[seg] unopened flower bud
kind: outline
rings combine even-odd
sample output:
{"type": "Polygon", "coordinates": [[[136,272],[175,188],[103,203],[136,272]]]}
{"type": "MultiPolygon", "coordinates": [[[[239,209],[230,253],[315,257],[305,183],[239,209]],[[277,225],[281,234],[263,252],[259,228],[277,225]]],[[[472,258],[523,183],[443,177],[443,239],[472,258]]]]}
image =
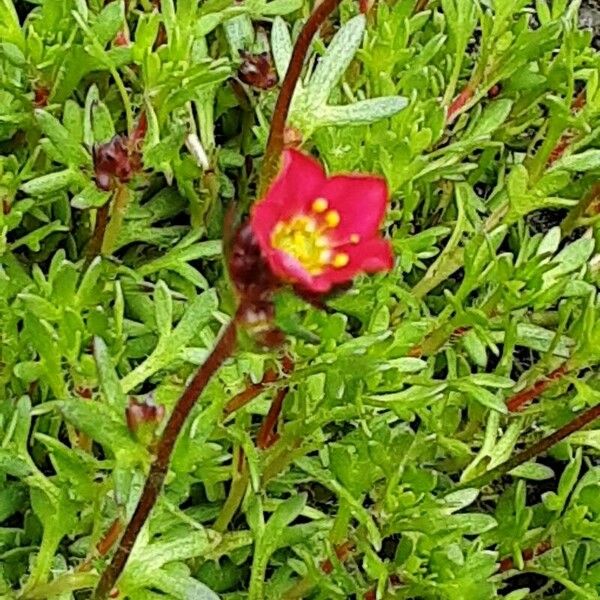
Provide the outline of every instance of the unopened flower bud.
{"type": "Polygon", "coordinates": [[[277,82],[277,74],[270,54],[266,52],[255,54],[244,51],[240,51],[240,56],[243,61],[238,71],[238,76],[241,81],[256,88],[263,90],[267,90],[275,86],[277,82]]]}
{"type": "Polygon", "coordinates": [[[140,402],[134,398],[130,397],[128,405],[126,409],[126,417],[128,428],[142,443],[147,444],[153,439],[156,429],[164,417],[165,410],[163,405],[156,405],[150,401],[144,401],[140,402]]]}

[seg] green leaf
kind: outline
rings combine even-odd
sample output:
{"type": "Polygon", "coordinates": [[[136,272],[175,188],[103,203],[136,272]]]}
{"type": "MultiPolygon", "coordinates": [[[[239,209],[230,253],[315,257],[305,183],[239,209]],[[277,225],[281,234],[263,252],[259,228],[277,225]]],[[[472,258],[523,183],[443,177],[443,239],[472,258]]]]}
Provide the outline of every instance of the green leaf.
{"type": "Polygon", "coordinates": [[[406,107],[408,103],[407,98],[390,96],[370,99],[359,101],[348,105],[338,106],[324,106],[314,115],[316,119],[315,127],[324,126],[362,125],[372,123],[382,119],[388,118],[398,113],[406,107]]]}
{"type": "Polygon", "coordinates": [[[26,502],[28,496],[26,487],[17,483],[7,484],[4,489],[0,490],[0,522],[4,521],[23,508],[26,502]]]}
{"type": "Polygon", "coordinates": [[[334,88],[352,60],[362,41],[366,22],[364,15],[359,15],[346,22],[335,35],[311,77],[306,90],[306,97],[310,100],[310,105],[316,109],[315,114],[325,105],[334,88]]]}
{"type": "Polygon", "coordinates": [[[219,600],[219,596],[208,587],[197,580],[189,576],[174,576],[167,574],[163,571],[151,571],[146,578],[148,587],[157,588],[170,596],[182,600],[188,600],[192,598],[195,600],[219,600]]]}
{"type": "Polygon", "coordinates": [[[90,165],[91,161],[90,157],[78,141],[73,139],[69,131],[52,115],[48,111],[40,109],[35,109],[35,115],[36,119],[44,133],[58,151],[63,160],[64,164],[75,166],[90,165]]]}
{"type": "Polygon", "coordinates": [[[307,498],[306,494],[297,494],[279,504],[261,531],[255,531],[257,538],[253,560],[249,592],[248,596],[249,600],[262,600],[264,596],[264,578],[269,559],[278,546],[280,538],[286,527],[300,515],[306,504],[307,498]]]}
{"type": "Polygon", "coordinates": [[[77,209],[84,210],[92,208],[98,208],[105,205],[109,200],[111,196],[110,192],[98,189],[95,183],[90,182],[79,192],[72,197],[71,202],[71,206],[77,209]]]}
{"type": "Polygon", "coordinates": [[[124,14],[125,5],[120,2],[112,2],[105,5],[96,17],[90,30],[93,35],[101,46],[104,46],[113,39],[125,23],[125,12],[124,14]]]}
{"type": "Polygon", "coordinates": [[[272,0],[268,2],[263,2],[261,7],[258,12],[262,15],[267,16],[273,16],[286,15],[298,10],[302,7],[303,3],[302,0],[272,0]]]}
{"type": "Polygon", "coordinates": [[[474,138],[482,136],[486,136],[490,135],[494,132],[505,122],[509,115],[513,105],[513,101],[508,99],[499,99],[487,106],[477,121],[469,135],[474,138]]]}
{"type": "Polygon", "coordinates": [[[566,156],[556,161],[552,166],[552,170],[565,169],[563,170],[578,172],[585,172],[597,169],[600,167],[600,150],[593,149],[591,150],[587,150],[580,153],[566,156]]]}
{"type": "Polygon", "coordinates": [[[171,330],[173,311],[172,299],[170,290],[164,282],[161,279],[156,285],[154,297],[156,322],[157,326],[157,330],[160,337],[167,336],[170,334],[171,330]]]}
{"type": "Polygon", "coordinates": [[[541,481],[551,479],[555,476],[554,471],[549,467],[540,463],[528,462],[517,467],[509,472],[513,476],[536,481],[541,481]]]}
{"type": "Polygon", "coordinates": [[[271,45],[273,57],[277,72],[280,79],[284,78],[288,68],[292,53],[292,41],[285,21],[280,17],[276,17],[273,22],[271,33],[271,45]]]}
{"type": "Polygon", "coordinates": [[[65,419],[76,428],[98,442],[106,449],[111,451],[115,457],[125,465],[134,465],[146,462],[148,457],[147,451],[132,438],[125,424],[125,413],[119,413],[107,405],[96,401],[83,401],[78,399],[64,401],[60,403],[60,410],[65,419]]]}
{"type": "Polygon", "coordinates": [[[98,371],[100,384],[103,395],[107,402],[116,409],[123,414],[127,404],[127,400],[115,371],[107,346],[103,339],[99,337],[94,337],[94,356],[98,371]]]}
{"type": "Polygon", "coordinates": [[[21,51],[25,51],[26,44],[25,37],[20,25],[18,16],[14,5],[13,0],[0,0],[0,23],[2,23],[2,27],[0,27],[0,40],[8,42],[17,46],[21,51]]]}
{"type": "Polygon", "coordinates": [[[478,386],[466,381],[457,381],[454,385],[460,390],[467,393],[472,399],[486,407],[503,414],[509,413],[504,401],[495,394],[490,392],[484,387],[478,386]]]}
{"type": "Polygon", "coordinates": [[[155,349],[147,359],[123,378],[121,382],[122,389],[127,393],[155,373],[164,368],[177,359],[180,354],[198,332],[207,325],[218,305],[216,293],[212,290],[196,296],[188,306],[184,315],[170,335],[161,337],[155,349]]]}
{"type": "Polygon", "coordinates": [[[14,241],[11,245],[11,250],[14,250],[22,246],[26,246],[34,252],[39,252],[43,241],[52,234],[58,232],[64,232],[68,231],[68,227],[64,226],[59,221],[55,221],[42,226],[14,241]]]}
{"type": "Polygon", "coordinates": [[[21,191],[33,197],[49,195],[67,189],[74,184],[81,181],[81,174],[74,170],[70,168],[64,170],[40,176],[30,180],[20,186],[21,191]]]}
{"type": "Polygon", "coordinates": [[[468,381],[476,385],[497,388],[510,388],[514,386],[514,381],[509,378],[489,373],[476,373],[468,376],[468,381]]]}
{"type": "Polygon", "coordinates": [[[31,474],[31,468],[28,462],[24,459],[16,455],[14,451],[0,448],[0,473],[7,474],[20,479],[23,479],[31,474]]]}

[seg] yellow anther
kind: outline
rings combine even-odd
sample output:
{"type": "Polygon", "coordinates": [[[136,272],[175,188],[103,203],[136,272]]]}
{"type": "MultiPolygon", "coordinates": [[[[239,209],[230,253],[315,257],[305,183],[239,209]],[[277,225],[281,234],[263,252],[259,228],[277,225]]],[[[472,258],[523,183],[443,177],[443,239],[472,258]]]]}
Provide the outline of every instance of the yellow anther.
{"type": "Polygon", "coordinates": [[[348,254],[343,253],[339,253],[333,258],[332,265],[336,268],[341,268],[347,266],[349,262],[349,258],[348,254]]]}
{"type": "Polygon", "coordinates": [[[360,240],[360,235],[358,234],[351,234],[350,237],[350,242],[353,244],[358,244],[360,240]]]}
{"type": "Polygon", "coordinates": [[[312,206],[312,210],[316,213],[322,213],[326,211],[329,205],[328,201],[324,198],[318,198],[313,201],[312,206]]]}
{"type": "Polygon", "coordinates": [[[324,227],[319,227],[315,219],[304,215],[298,215],[289,220],[277,223],[273,229],[271,240],[273,247],[283,251],[293,257],[312,275],[319,275],[330,262],[332,254],[329,240],[324,234],[324,227]]]}
{"type": "Polygon", "coordinates": [[[319,259],[322,264],[325,265],[329,263],[331,259],[332,253],[330,249],[324,249],[326,250],[322,250],[319,256],[319,259]]]}
{"type": "Polygon", "coordinates": [[[334,228],[338,226],[340,222],[340,213],[335,210],[329,210],[325,215],[325,222],[329,228],[334,228]]]}

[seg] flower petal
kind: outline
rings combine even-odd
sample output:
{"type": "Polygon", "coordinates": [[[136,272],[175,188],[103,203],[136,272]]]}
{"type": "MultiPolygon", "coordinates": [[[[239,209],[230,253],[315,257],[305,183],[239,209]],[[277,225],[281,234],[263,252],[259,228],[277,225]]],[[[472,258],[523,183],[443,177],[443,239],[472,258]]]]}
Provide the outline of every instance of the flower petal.
{"type": "Polygon", "coordinates": [[[265,196],[253,206],[251,216],[252,227],[262,249],[266,252],[270,247],[270,239],[272,231],[278,222],[288,220],[293,216],[307,211],[313,201],[319,194],[327,180],[324,172],[320,164],[310,156],[295,150],[285,150],[280,172],[267,191],[265,196]]]}
{"type": "Polygon", "coordinates": [[[322,190],[322,195],[329,203],[329,209],[337,211],[340,216],[340,222],[338,226],[331,230],[330,235],[333,240],[347,240],[351,234],[356,234],[367,239],[376,236],[385,215],[388,201],[388,190],[386,181],[378,176],[338,175],[328,180],[322,190]]]}
{"type": "Polygon", "coordinates": [[[313,289],[314,278],[303,267],[300,262],[288,253],[278,250],[272,250],[267,256],[267,260],[274,274],[282,279],[291,283],[297,284],[308,289],[313,289]]]}
{"type": "Polygon", "coordinates": [[[327,291],[334,285],[349,281],[361,273],[372,273],[392,270],[393,264],[393,251],[389,241],[382,239],[371,239],[359,244],[340,247],[337,251],[347,254],[349,258],[348,264],[340,268],[329,267],[323,274],[314,277],[310,289],[317,291],[327,291]]]}

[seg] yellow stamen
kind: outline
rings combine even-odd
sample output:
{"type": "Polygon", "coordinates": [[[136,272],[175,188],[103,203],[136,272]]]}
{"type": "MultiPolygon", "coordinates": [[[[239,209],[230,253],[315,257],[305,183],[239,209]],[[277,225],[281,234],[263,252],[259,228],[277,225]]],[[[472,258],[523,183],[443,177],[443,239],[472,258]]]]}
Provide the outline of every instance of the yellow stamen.
{"type": "Polygon", "coordinates": [[[312,204],[312,210],[316,213],[320,214],[326,211],[329,205],[328,201],[324,198],[316,198],[312,204]]]}
{"type": "Polygon", "coordinates": [[[358,244],[360,240],[360,235],[358,234],[351,234],[350,237],[350,242],[353,244],[358,244]]]}
{"type": "Polygon", "coordinates": [[[339,212],[331,210],[326,213],[324,218],[326,223],[329,228],[334,228],[338,226],[341,220],[339,212]]]}
{"type": "Polygon", "coordinates": [[[336,268],[341,268],[347,266],[349,262],[349,258],[348,254],[342,253],[338,253],[333,259],[333,260],[331,264],[336,268]]]}
{"type": "Polygon", "coordinates": [[[318,225],[314,219],[305,215],[298,215],[287,221],[277,223],[273,230],[271,237],[272,246],[292,256],[312,275],[319,275],[330,262],[331,257],[330,242],[324,234],[324,229],[318,225]]]}

